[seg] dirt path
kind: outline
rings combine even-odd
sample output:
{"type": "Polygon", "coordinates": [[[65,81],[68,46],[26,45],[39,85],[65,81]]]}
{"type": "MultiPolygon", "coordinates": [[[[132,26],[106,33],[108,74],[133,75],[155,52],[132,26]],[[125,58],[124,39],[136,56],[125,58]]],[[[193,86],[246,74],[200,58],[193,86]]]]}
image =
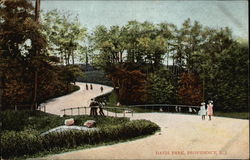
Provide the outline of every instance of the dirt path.
{"type": "MultiPolygon", "coordinates": [[[[113,90],[113,88],[107,86],[96,84],[92,84],[93,86],[93,90],[90,90],[90,83],[87,83],[88,85],[88,90],[86,90],[86,83],[76,82],[76,86],[77,84],[80,88],[80,90],[79,90],[68,95],[67,95],[57,98],[51,100],[46,103],[44,103],[46,106],[46,112],[58,115],[62,115],[64,113],[60,111],[60,110],[68,108],[79,107],[89,106],[90,100],[91,98],[104,94],[113,90]],[[103,92],[101,92],[100,87],[103,86],[103,92]]],[[[73,114],[77,114],[77,110],[76,109],[73,113],[73,114]]],[[[68,113],[70,112],[69,110],[68,113]]]]}
{"type": "MultiPolygon", "coordinates": [[[[206,120],[202,122],[201,117],[193,115],[188,115],[164,113],[146,113],[144,114],[134,114],[133,119],[147,119],[156,123],[161,127],[161,131],[149,137],[128,142],[88,149],[76,151],[45,157],[45,159],[249,159],[249,124],[248,120],[244,120],[228,118],[213,117],[212,121],[206,120]]],[[[79,105],[79,103],[85,102],[82,95],[83,91],[79,90],[79,95],[74,95],[71,100],[65,95],[64,98],[54,101],[52,106],[59,106],[64,104],[62,101],[68,102],[69,100],[71,105],[79,105]]],[[[96,96],[94,94],[99,92],[93,91],[93,95],[91,92],[84,93],[84,97],[88,97],[96,96]]],[[[53,108],[52,112],[57,112],[58,109],[53,108]]],[[[112,88],[105,88],[107,90],[112,88]]]]}

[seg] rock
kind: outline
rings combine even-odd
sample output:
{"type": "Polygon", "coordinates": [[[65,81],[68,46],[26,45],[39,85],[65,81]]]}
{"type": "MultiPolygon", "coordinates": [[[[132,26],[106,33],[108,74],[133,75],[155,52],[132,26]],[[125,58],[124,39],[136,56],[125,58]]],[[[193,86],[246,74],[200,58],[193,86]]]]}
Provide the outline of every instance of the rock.
{"type": "Polygon", "coordinates": [[[67,126],[63,125],[65,126],[60,126],[49,130],[41,134],[41,136],[47,135],[47,134],[55,132],[58,133],[69,131],[73,130],[88,131],[99,131],[99,129],[97,128],[89,128],[81,126],[67,126]]]}
{"type": "Polygon", "coordinates": [[[96,123],[96,121],[92,120],[88,120],[84,123],[84,127],[85,126],[89,128],[95,127],[96,123]]]}
{"type": "Polygon", "coordinates": [[[74,125],[74,119],[72,118],[70,119],[66,119],[64,122],[64,123],[66,126],[70,126],[74,125]]]}

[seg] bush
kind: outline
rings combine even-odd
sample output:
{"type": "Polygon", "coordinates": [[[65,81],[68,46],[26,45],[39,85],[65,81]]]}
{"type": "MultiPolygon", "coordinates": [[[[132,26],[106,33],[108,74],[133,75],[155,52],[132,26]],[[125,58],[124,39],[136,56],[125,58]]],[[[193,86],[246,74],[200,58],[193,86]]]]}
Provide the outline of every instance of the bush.
{"type": "Polygon", "coordinates": [[[8,158],[16,156],[31,155],[38,152],[45,151],[59,151],[65,149],[74,148],[78,146],[90,145],[97,144],[105,142],[109,142],[123,140],[140,136],[152,134],[160,128],[156,124],[146,120],[135,120],[133,121],[127,121],[129,122],[113,125],[111,122],[111,125],[103,127],[98,131],[84,131],[86,132],[75,130],[58,133],[50,133],[44,136],[39,136],[38,132],[33,130],[27,130],[19,132],[13,131],[6,131],[2,133],[2,141],[1,145],[3,158],[8,158]]]}
{"type": "Polygon", "coordinates": [[[41,137],[36,134],[36,131],[29,130],[26,130],[24,131],[17,132],[13,131],[7,131],[1,134],[1,153],[4,158],[12,156],[15,156],[28,155],[36,153],[42,150],[43,148],[43,141],[41,137]]]}

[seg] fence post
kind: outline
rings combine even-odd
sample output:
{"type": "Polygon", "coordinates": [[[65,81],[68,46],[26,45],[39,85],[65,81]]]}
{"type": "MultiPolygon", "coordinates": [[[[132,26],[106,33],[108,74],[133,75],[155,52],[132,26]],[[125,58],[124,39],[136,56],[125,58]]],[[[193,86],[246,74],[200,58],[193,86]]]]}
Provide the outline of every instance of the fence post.
{"type": "Polygon", "coordinates": [[[42,106],[44,107],[44,112],[46,112],[46,105],[42,106]]]}
{"type": "Polygon", "coordinates": [[[65,113],[65,109],[62,111],[64,111],[64,115],[67,115],[65,113]]]}
{"type": "Polygon", "coordinates": [[[84,107],[85,113],[86,116],[86,107],[84,107]]]}

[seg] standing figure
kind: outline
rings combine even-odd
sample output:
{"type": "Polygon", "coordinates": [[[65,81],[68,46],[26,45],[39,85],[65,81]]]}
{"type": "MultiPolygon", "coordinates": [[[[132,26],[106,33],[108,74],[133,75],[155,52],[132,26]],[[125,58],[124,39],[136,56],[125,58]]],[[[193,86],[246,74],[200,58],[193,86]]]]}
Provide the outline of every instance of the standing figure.
{"type": "Polygon", "coordinates": [[[103,107],[102,109],[103,105],[102,103],[99,103],[99,113],[101,116],[105,116],[104,112],[103,111],[103,107]]]}
{"type": "Polygon", "coordinates": [[[209,120],[211,120],[211,116],[213,115],[213,101],[208,101],[207,108],[207,115],[209,116],[209,120]]]}
{"type": "Polygon", "coordinates": [[[88,84],[86,84],[86,90],[88,90],[88,84]]]}
{"type": "Polygon", "coordinates": [[[202,120],[205,120],[206,113],[205,102],[203,102],[201,103],[200,112],[201,117],[202,115],[202,120]]]}
{"type": "Polygon", "coordinates": [[[100,88],[102,94],[103,90],[103,87],[102,86],[100,88]]]}
{"type": "Polygon", "coordinates": [[[92,91],[93,88],[92,84],[90,84],[90,88],[92,91]]]}
{"type": "Polygon", "coordinates": [[[90,105],[89,105],[91,109],[90,110],[90,116],[96,116],[97,114],[97,110],[99,105],[98,102],[97,102],[93,99],[91,99],[90,105]]]}

